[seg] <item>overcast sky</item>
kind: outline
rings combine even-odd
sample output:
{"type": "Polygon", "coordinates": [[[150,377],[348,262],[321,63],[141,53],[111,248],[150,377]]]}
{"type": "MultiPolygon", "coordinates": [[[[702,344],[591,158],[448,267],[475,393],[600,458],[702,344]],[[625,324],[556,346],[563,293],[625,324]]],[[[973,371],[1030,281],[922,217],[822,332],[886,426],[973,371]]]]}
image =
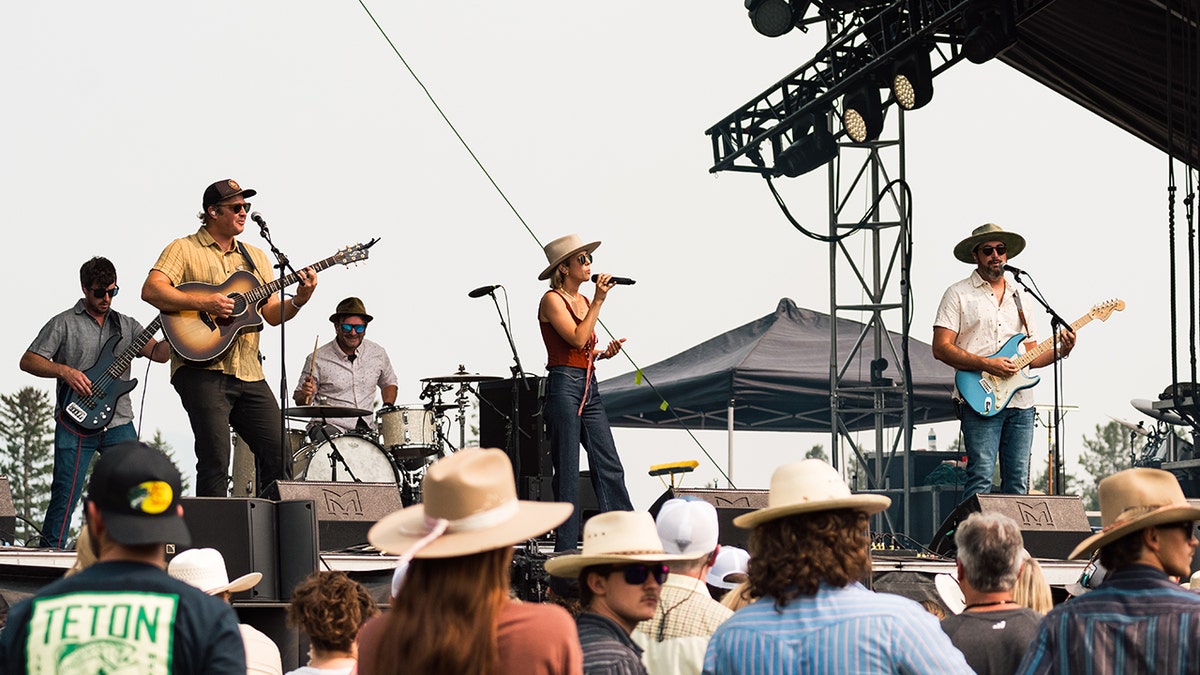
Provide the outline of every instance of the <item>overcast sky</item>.
{"type": "MultiPolygon", "coordinates": [[[[105,255],[117,264],[122,292],[114,306],[147,324],[155,312],[137,295],[146,273],[168,240],[194,232],[203,187],[228,176],[259,192],[253,206],[267,217],[275,241],[297,264],[321,260],[347,244],[382,237],[365,264],[324,271],[312,304],[287,326],[289,387],[314,341],[333,337],[327,317],[340,298],[358,294],[376,319],[367,335],[389,349],[400,380],[400,403],[419,403],[420,378],[467,370],[504,376],[512,362],[491,300],[467,298],[467,291],[484,284],[505,285],[516,343],[527,371],[541,373],[545,357],[536,322],[543,252],[458,141],[357,2],[68,2],[7,4],[0,12],[0,52],[7,103],[0,114],[0,193],[12,250],[4,278],[22,313],[0,340],[2,391],[52,384],[19,372],[17,362],[43,322],[78,299],[77,267],[91,255],[105,255]]],[[[781,296],[823,313],[829,309],[828,246],[802,237],[784,220],[760,178],[745,174],[709,174],[711,147],[704,130],[810,58],[825,40],[818,30],[769,39],[754,33],[740,0],[690,3],[368,2],[376,18],[541,242],[570,232],[603,240],[593,269],[637,278],[637,287],[615,289],[601,317],[643,367],[773,310],[781,296]]],[[[1025,235],[1030,247],[1017,259],[1063,316],[1072,321],[1100,301],[1122,297],[1128,309],[1086,329],[1065,370],[1067,456],[1109,416],[1150,421],[1130,407],[1130,398],[1153,398],[1170,382],[1165,155],[996,61],[979,66],[963,62],[936,79],[933,103],[906,116],[908,177],[913,192],[914,338],[929,342],[934,311],[944,288],[971,271],[950,254],[955,243],[982,222],[995,222],[1025,235]]],[[[695,458],[703,464],[685,484],[698,487],[718,474],[684,432],[616,430],[635,505],[645,509],[663,488],[644,471],[652,463],[695,458]]],[[[137,361],[134,404],[147,439],[159,428],[190,470],[192,436],[165,366],[137,361]]],[[[742,487],[766,487],[772,469],[829,437],[739,433],[735,481],[742,487]]],[[[827,229],[824,171],[778,183],[794,214],[815,231],[827,229]]],[[[279,329],[263,334],[268,382],[279,393],[279,329]]],[[[726,437],[716,432],[698,435],[708,452],[723,463],[726,437]]],[[[601,363],[602,380],[633,369],[628,360],[601,363]]],[[[957,430],[949,423],[936,427],[943,448],[957,430]]],[[[1039,404],[1052,402],[1046,381],[1036,389],[1039,404]]],[[[1040,429],[1034,453],[1046,452],[1046,429],[1040,429]]],[[[252,225],[245,241],[265,246],[252,225]]],[[[1044,337],[1049,321],[1033,312],[1044,337]]]]}

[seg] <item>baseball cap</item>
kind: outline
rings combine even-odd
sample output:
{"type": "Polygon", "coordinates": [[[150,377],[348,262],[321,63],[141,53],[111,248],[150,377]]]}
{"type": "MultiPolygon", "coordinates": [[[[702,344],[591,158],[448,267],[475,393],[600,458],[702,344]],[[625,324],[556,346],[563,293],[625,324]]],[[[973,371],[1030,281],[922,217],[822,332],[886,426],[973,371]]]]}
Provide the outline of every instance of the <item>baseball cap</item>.
{"type": "Polygon", "coordinates": [[[211,206],[227,199],[240,195],[246,198],[252,197],[256,194],[256,190],[250,189],[243,189],[234,179],[226,179],[213,183],[204,190],[202,206],[206,209],[211,206]]]}
{"type": "Polygon", "coordinates": [[[96,462],[88,487],[87,499],[96,505],[103,514],[106,527],[113,540],[124,545],[163,543],[190,544],[190,534],[177,506],[182,495],[181,474],[167,455],[151,446],[135,441],[129,441],[105,450],[96,462]]]}
{"type": "Polygon", "coordinates": [[[712,504],[704,501],[683,499],[671,499],[663,503],[656,520],[656,528],[665,551],[670,554],[687,555],[698,557],[703,554],[710,553],[717,547],[719,526],[717,512],[712,504]]]}
{"type": "Polygon", "coordinates": [[[706,582],[710,585],[721,589],[732,590],[737,584],[746,580],[748,576],[749,553],[741,548],[730,546],[722,546],[711,569],[707,575],[706,582]]]}

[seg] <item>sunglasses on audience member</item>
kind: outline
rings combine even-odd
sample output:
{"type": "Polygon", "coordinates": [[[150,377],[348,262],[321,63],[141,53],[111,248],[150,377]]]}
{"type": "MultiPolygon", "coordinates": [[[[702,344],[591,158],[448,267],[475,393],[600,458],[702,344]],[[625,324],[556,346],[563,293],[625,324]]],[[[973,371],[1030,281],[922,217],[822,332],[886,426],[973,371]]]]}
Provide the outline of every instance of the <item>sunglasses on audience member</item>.
{"type": "Polygon", "coordinates": [[[222,205],[235,214],[243,211],[248,213],[251,207],[251,203],[246,202],[244,203],[238,203],[224,204],[222,205]]]}
{"type": "Polygon", "coordinates": [[[1007,249],[1005,245],[1001,244],[1002,245],[990,246],[982,246],[977,250],[985,257],[991,256],[994,251],[998,255],[1003,256],[1007,254],[1007,249]]]}
{"type": "Polygon", "coordinates": [[[1184,530],[1185,536],[1190,537],[1194,535],[1196,525],[1194,521],[1179,521],[1181,522],[1170,523],[1158,526],[1161,528],[1176,528],[1184,530]]]}
{"type": "Polygon", "coordinates": [[[94,288],[90,289],[93,297],[97,299],[103,299],[105,296],[114,297],[119,293],[119,286],[115,286],[111,289],[98,289],[94,288]]]}
{"type": "Polygon", "coordinates": [[[341,331],[345,333],[354,333],[361,334],[365,332],[366,328],[366,324],[357,324],[341,323],[340,326],[341,331]]]}
{"type": "Polygon", "coordinates": [[[624,580],[627,584],[634,585],[642,585],[651,574],[660,585],[666,582],[669,572],[667,565],[662,563],[652,563],[648,564],[634,564],[616,568],[611,571],[615,572],[622,571],[624,580]]]}

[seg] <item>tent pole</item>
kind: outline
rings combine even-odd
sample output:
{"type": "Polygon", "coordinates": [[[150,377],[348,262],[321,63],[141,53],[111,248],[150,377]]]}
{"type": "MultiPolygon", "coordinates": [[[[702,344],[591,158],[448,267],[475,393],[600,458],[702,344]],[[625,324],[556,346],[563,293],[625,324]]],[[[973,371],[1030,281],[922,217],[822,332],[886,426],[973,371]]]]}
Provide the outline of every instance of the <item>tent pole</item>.
{"type": "Polygon", "coordinates": [[[727,412],[727,480],[729,489],[733,488],[733,463],[734,444],[733,440],[734,422],[734,399],[731,398],[728,405],[727,412]]]}

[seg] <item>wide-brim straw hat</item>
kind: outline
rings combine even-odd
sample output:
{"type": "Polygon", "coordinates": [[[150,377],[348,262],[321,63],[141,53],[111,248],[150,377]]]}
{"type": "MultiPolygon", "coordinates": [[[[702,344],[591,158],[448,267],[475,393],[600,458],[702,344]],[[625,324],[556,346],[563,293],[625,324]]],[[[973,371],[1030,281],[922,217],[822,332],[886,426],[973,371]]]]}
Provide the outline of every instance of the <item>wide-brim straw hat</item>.
{"type": "Polygon", "coordinates": [[[222,555],[218,550],[210,548],[193,548],[184,551],[175,556],[168,565],[169,575],[214,596],[227,592],[235,593],[251,589],[259,583],[263,576],[261,572],[251,572],[229,581],[226,566],[222,555]]]}
{"type": "Polygon", "coordinates": [[[851,509],[870,515],[883,511],[891,505],[891,499],[883,495],[869,494],[853,494],[835,468],[820,459],[807,459],[779,466],[772,475],[767,507],[736,517],[733,522],[738,527],[751,529],[763,523],[787,516],[839,509],[851,509]]]}
{"type": "Polygon", "coordinates": [[[974,229],[971,235],[959,242],[954,249],[954,255],[956,259],[969,264],[976,264],[973,255],[974,250],[979,244],[989,241],[1000,241],[1006,246],[1008,259],[1014,258],[1022,252],[1026,245],[1025,239],[1019,234],[1003,230],[999,225],[988,223],[974,229]]]}
{"type": "Polygon", "coordinates": [[[423,502],[389,514],[374,524],[368,532],[368,540],[375,547],[388,553],[407,554],[419,541],[422,545],[408,556],[414,558],[444,558],[468,555],[512,545],[545,533],[564,522],[572,512],[573,505],[561,502],[536,502],[517,499],[511,462],[503,450],[496,449],[464,448],[430,466],[422,482],[423,502]],[[433,534],[444,527],[442,534],[433,534]]]}
{"type": "Polygon", "coordinates": [[[549,264],[538,277],[539,280],[545,280],[549,278],[558,265],[569,259],[572,255],[585,251],[590,254],[600,246],[601,241],[595,241],[588,243],[583,243],[582,239],[576,234],[570,234],[553,240],[544,246],[544,251],[549,264]]]}
{"type": "Polygon", "coordinates": [[[696,554],[674,555],[665,552],[652,517],[648,512],[620,511],[610,511],[592,516],[584,525],[582,553],[569,554],[550,559],[545,562],[545,571],[557,577],[575,578],[585,568],[596,565],[647,562],[670,562],[695,559],[696,554]]]}
{"type": "Polygon", "coordinates": [[[1099,483],[1098,492],[1101,509],[1102,530],[1083,540],[1070,555],[1068,559],[1075,559],[1090,554],[1104,545],[1133,532],[1159,525],[1192,520],[1200,520],[1200,509],[1189,504],[1178,481],[1173,474],[1163,470],[1147,468],[1134,468],[1121,471],[1105,478],[1099,483]]]}

